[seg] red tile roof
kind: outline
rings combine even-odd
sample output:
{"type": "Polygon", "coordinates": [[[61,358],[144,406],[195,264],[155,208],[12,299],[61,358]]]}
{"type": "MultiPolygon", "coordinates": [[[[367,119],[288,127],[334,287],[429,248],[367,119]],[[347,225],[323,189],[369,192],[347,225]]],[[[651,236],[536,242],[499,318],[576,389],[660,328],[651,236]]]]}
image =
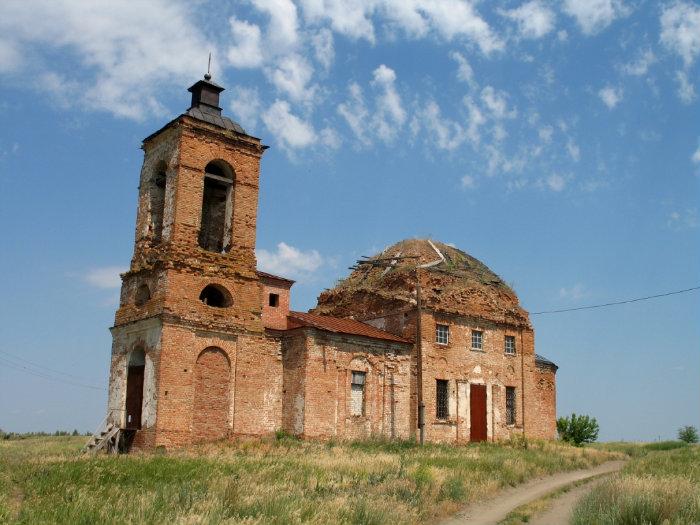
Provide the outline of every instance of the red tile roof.
{"type": "Polygon", "coordinates": [[[402,343],[411,343],[408,340],[362,322],[350,319],[327,316],[323,316],[309,313],[290,311],[288,317],[288,323],[290,328],[302,326],[308,326],[327,331],[338,333],[363,336],[378,339],[402,343]]]}

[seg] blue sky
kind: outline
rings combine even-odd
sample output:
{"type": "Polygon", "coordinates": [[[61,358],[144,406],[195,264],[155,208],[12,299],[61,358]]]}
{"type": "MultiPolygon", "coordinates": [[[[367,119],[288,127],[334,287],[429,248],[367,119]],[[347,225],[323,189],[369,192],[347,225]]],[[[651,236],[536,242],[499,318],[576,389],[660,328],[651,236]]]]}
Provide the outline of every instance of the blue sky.
{"type": "MultiPolygon", "coordinates": [[[[258,0],[234,2],[152,0],[137,7],[127,2],[7,1],[0,4],[0,259],[0,428],[14,430],[92,429],[105,413],[111,325],[118,298],[118,273],[128,266],[132,250],[141,140],[188,107],[187,87],[203,75],[210,50],[214,80],[228,88],[222,95],[224,111],[270,146],[262,165],[257,247],[260,268],[294,277],[293,308],[309,309],[320,291],[345,275],[356,257],[372,254],[405,237],[426,236],[452,243],[485,262],[515,288],[525,309],[537,311],[600,303],[688,288],[700,284],[700,3],[691,1],[591,0],[481,2],[438,0],[258,0]]],[[[599,418],[602,439],[672,438],[680,425],[700,423],[700,296],[697,292],[617,307],[533,317],[537,351],[558,363],[558,413],[588,413],[599,418]]]]}

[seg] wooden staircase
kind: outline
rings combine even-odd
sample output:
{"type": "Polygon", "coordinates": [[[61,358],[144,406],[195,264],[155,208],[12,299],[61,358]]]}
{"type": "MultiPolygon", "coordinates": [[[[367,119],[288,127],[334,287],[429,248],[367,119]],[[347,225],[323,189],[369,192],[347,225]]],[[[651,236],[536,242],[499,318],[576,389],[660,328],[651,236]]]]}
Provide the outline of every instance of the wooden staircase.
{"type": "Polygon", "coordinates": [[[107,425],[100,430],[94,433],[83,449],[83,453],[95,453],[101,450],[103,450],[110,454],[115,454],[119,452],[119,441],[121,430],[119,427],[109,422],[107,425]]]}

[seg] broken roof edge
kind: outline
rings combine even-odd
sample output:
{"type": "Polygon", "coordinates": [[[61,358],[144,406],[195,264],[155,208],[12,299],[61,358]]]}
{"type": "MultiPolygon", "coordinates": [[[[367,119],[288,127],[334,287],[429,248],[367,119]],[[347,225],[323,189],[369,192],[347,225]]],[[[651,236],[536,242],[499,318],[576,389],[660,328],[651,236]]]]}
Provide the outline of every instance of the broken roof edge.
{"type": "Polygon", "coordinates": [[[559,367],[555,363],[543,356],[539,354],[535,354],[535,364],[541,366],[553,368],[554,372],[556,372],[557,371],[559,367]]]}
{"type": "Polygon", "coordinates": [[[289,283],[290,285],[295,283],[297,281],[269,273],[260,270],[256,270],[257,276],[267,279],[272,280],[289,283]]]}
{"type": "MultiPolygon", "coordinates": [[[[262,144],[262,139],[258,137],[249,134],[243,130],[243,133],[237,131],[203,119],[198,118],[188,113],[189,110],[175,117],[165,124],[159,129],[140,141],[144,144],[148,142],[166,130],[179,122],[184,118],[189,118],[195,121],[215,126],[224,131],[229,131],[233,133],[238,137],[253,139],[253,142],[257,142],[264,150],[269,148],[269,146],[262,144]]],[[[221,117],[225,119],[229,117],[221,117]]]]}
{"type": "MultiPolygon", "coordinates": [[[[413,344],[412,341],[375,327],[369,324],[357,320],[316,314],[305,312],[290,311],[288,315],[288,320],[327,332],[358,336],[404,344],[413,344]]],[[[289,328],[297,328],[293,326],[289,328]]]]}

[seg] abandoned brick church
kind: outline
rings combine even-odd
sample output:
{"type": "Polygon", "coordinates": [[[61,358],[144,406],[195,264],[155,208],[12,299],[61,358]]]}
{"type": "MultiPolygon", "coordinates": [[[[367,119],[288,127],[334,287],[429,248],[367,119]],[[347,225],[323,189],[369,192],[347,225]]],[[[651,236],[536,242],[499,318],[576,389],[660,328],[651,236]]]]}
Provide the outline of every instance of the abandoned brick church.
{"type": "Polygon", "coordinates": [[[113,329],[108,419],[135,447],[174,446],[238,436],[261,436],[281,429],[300,437],[350,439],[379,436],[450,443],[504,439],[515,433],[545,438],[555,437],[555,364],[535,354],[533,329],[514,292],[481,262],[454,247],[423,238],[401,241],[373,257],[360,260],[346,279],[320,295],[317,306],[308,313],[289,311],[291,280],[256,270],[255,248],[260,162],[266,146],[220,112],[219,97],[223,89],[207,76],[190,87],[192,107],[143,141],[144,160],[140,178],[135,247],[129,271],[122,275],[122,291],[113,329]]]}

